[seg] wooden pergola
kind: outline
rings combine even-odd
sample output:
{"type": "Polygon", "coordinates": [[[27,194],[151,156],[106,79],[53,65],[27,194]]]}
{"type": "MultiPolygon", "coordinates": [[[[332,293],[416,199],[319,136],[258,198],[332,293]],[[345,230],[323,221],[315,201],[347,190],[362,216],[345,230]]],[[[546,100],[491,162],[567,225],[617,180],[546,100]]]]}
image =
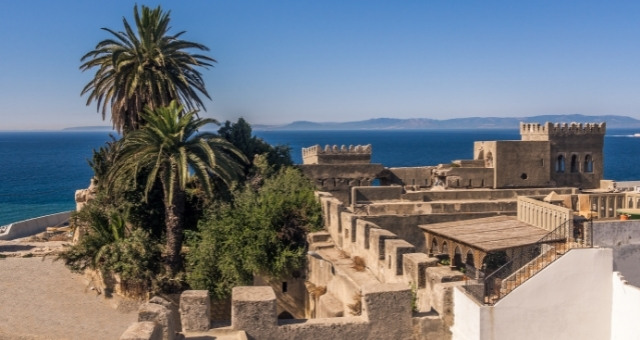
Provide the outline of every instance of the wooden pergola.
{"type": "MultiPolygon", "coordinates": [[[[537,243],[550,231],[519,221],[516,217],[500,215],[492,217],[477,219],[439,223],[419,226],[425,233],[426,245],[431,254],[448,254],[450,259],[454,260],[456,253],[462,256],[462,262],[472,265],[477,270],[482,268],[483,261],[488,254],[512,250],[512,252],[537,243]]],[[[559,240],[546,240],[546,242],[563,241],[559,240]]]]}

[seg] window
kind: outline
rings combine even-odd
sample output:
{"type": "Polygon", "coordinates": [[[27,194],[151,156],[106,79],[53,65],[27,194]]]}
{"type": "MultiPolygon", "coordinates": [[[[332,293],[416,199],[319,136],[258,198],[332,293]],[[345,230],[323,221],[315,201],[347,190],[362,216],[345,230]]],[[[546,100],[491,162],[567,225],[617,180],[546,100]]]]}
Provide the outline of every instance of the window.
{"type": "Polygon", "coordinates": [[[571,166],[570,168],[572,173],[576,173],[579,172],[579,167],[578,156],[576,155],[572,155],[571,160],[571,166]]]}
{"type": "Polygon", "coordinates": [[[587,155],[585,156],[584,165],[584,171],[589,173],[593,172],[593,160],[591,155],[587,155]]]}
{"type": "Polygon", "coordinates": [[[565,170],[565,159],[564,155],[558,155],[557,159],[556,160],[556,164],[555,166],[556,172],[561,173],[563,173],[565,170]]]}

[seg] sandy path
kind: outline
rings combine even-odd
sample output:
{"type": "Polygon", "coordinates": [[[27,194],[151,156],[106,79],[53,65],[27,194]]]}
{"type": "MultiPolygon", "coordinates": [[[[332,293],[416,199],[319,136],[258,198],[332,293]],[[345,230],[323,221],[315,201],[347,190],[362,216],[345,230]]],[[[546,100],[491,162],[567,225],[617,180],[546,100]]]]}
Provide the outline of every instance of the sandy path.
{"type": "Polygon", "coordinates": [[[129,307],[129,311],[114,307],[118,305],[118,299],[106,299],[87,287],[87,283],[81,275],[71,273],[61,261],[55,262],[48,258],[36,257],[29,258],[7,257],[0,260],[0,339],[117,339],[131,323],[137,321],[137,310],[129,307]]]}

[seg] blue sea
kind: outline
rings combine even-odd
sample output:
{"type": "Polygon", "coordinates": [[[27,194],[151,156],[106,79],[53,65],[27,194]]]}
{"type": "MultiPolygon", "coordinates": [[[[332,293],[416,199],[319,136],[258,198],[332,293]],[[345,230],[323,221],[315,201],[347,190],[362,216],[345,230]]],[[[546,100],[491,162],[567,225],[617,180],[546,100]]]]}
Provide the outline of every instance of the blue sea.
{"type": "MultiPolygon", "coordinates": [[[[88,187],[92,172],[86,161],[92,156],[92,149],[100,147],[109,139],[109,132],[0,132],[0,225],[75,208],[74,197],[75,190],[88,187]]],[[[301,148],[317,144],[324,145],[372,144],[373,151],[372,162],[391,167],[433,165],[450,162],[457,159],[471,159],[473,155],[473,141],[493,140],[520,140],[518,129],[508,130],[371,130],[349,131],[254,131],[257,136],[272,144],[285,144],[290,146],[293,160],[301,164],[301,148]]],[[[640,138],[632,138],[636,130],[616,130],[610,129],[605,138],[605,178],[619,181],[640,180],[640,138]]]]}

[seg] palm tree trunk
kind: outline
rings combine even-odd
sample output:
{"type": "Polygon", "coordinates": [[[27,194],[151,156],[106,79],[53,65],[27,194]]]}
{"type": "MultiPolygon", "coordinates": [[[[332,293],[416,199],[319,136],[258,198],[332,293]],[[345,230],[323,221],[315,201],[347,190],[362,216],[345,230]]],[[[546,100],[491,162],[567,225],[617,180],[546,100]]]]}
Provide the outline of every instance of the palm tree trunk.
{"type": "Polygon", "coordinates": [[[168,184],[174,186],[172,201],[169,201],[169,193],[167,185],[163,183],[165,198],[164,200],[165,204],[166,240],[165,259],[165,269],[170,276],[177,274],[182,268],[182,261],[181,252],[183,237],[183,226],[185,206],[185,195],[184,191],[180,189],[176,180],[174,183],[168,184]]]}

